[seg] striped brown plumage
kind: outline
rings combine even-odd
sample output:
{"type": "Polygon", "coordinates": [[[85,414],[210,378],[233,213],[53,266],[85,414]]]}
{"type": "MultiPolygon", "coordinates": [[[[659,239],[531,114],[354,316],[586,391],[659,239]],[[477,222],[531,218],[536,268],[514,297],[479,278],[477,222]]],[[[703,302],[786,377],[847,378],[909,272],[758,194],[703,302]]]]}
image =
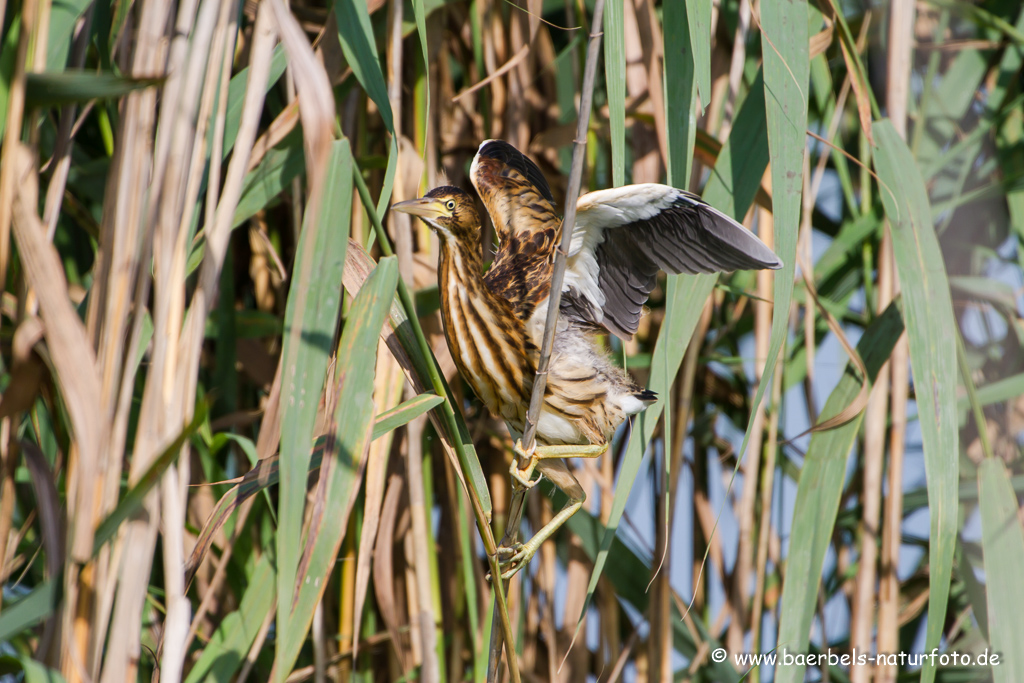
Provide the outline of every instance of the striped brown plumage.
{"type": "Polygon", "coordinates": [[[483,265],[476,246],[456,240],[442,240],[439,267],[439,292],[445,335],[459,371],[492,413],[514,422],[519,414],[518,406],[528,400],[529,371],[525,336],[508,301],[495,295],[487,286],[481,275],[483,265]]]}
{"type": "MultiPolygon", "coordinates": [[[[666,186],[648,184],[591,193],[580,198],[544,399],[537,427],[537,453],[523,453],[517,441],[517,453],[529,461],[528,467],[511,469],[514,479],[528,486],[534,467],[568,495],[571,502],[529,542],[508,550],[502,559],[511,566],[504,578],[519,570],[548,536],[581,506],[586,495],[560,457],[594,457],[600,454],[624,419],[643,410],[655,397],[609,360],[597,335],[609,332],[628,338],[633,332],[659,267],[678,272],[712,272],[740,268],[777,268],[781,265],[774,253],[738,224],[689,194],[666,186]]],[[[486,141],[480,148],[471,167],[471,178],[490,216],[500,243],[492,265],[485,276],[479,250],[480,219],[471,197],[461,189],[448,186],[436,188],[420,199],[395,204],[395,209],[422,217],[440,236],[439,291],[444,332],[459,371],[491,413],[504,419],[516,440],[523,433],[539,356],[550,291],[550,281],[561,227],[549,186],[536,165],[512,146],[500,141],[486,141]]]]}

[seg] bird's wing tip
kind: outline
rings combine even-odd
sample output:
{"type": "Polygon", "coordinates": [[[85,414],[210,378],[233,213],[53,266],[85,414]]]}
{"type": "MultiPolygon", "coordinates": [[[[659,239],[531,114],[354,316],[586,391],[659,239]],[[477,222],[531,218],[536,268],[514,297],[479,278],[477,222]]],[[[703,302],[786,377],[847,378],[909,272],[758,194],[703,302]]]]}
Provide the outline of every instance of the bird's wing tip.
{"type": "Polygon", "coordinates": [[[477,156],[483,155],[484,156],[504,161],[511,151],[518,151],[510,144],[504,140],[496,139],[483,140],[479,146],[477,152],[477,156]]]}

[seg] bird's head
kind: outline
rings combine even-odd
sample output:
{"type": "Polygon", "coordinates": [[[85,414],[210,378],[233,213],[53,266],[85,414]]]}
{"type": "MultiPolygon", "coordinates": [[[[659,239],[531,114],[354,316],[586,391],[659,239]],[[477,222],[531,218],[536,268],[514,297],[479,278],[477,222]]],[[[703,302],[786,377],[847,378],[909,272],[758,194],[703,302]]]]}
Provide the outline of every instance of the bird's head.
{"type": "Polygon", "coordinates": [[[459,188],[451,186],[443,186],[433,189],[421,198],[405,201],[392,205],[392,209],[419,217],[423,220],[444,239],[465,240],[472,244],[476,244],[481,226],[480,218],[473,201],[469,194],[459,188]]]}

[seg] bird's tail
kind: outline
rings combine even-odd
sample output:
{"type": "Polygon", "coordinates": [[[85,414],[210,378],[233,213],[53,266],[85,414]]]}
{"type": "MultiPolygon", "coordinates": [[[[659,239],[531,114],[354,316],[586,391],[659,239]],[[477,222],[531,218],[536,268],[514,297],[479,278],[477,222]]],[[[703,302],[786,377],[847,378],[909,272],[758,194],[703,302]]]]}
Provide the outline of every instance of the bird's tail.
{"type": "Polygon", "coordinates": [[[656,393],[648,389],[642,389],[634,392],[633,396],[646,404],[650,404],[656,401],[658,397],[656,393]]]}

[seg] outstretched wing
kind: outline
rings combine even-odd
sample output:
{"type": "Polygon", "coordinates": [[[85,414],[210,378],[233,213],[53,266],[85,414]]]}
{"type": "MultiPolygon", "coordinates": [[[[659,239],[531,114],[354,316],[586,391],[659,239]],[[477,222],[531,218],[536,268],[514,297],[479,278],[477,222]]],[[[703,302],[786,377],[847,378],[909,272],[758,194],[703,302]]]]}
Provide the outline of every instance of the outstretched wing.
{"type": "Polygon", "coordinates": [[[496,140],[487,140],[481,144],[471,166],[470,178],[489,214],[500,242],[504,243],[510,237],[531,238],[535,232],[543,230],[557,230],[561,222],[554,209],[554,200],[547,182],[542,173],[535,163],[507,142],[496,140]]]}
{"type": "Polygon", "coordinates": [[[662,270],[672,273],[706,273],[783,267],[776,254],[751,233],[735,221],[690,193],[659,184],[641,184],[588,193],[579,199],[561,306],[562,313],[573,320],[599,325],[623,339],[629,339],[636,332],[644,304],[656,283],[657,271],[662,270]]]}

